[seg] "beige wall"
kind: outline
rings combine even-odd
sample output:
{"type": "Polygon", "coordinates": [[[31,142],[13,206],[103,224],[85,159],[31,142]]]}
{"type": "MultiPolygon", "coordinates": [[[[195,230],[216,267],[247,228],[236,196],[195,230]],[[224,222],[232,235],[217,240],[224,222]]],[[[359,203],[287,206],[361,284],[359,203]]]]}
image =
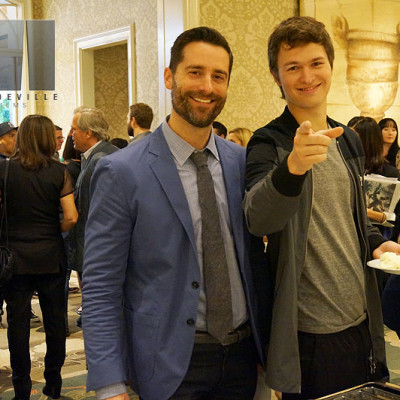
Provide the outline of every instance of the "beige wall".
{"type": "Polygon", "coordinates": [[[158,115],[158,79],[157,14],[157,0],[75,0],[71,1],[61,0],[33,0],[33,18],[44,19],[54,19],[56,23],[56,92],[58,96],[58,100],[39,105],[37,111],[43,113],[51,118],[68,132],[75,103],[75,86],[73,48],[74,39],[130,25],[135,23],[136,47],[137,101],[145,102],[152,107],[156,115],[158,115]]]}
{"type": "Polygon", "coordinates": [[[95,91],[95,106],[103,110],[106,118],[110,125],[109,133],[111,138],[120,137],[128,140],[129,138],[127,131],[126,116],[129,109],[128,80],[128,68],[127,45],[125,44],[100,49],[94,51],[94,69],[95,91]]]}
{"type": "Polygon", "coordinates": [[[363,115],[370,116],[378,120],[384,117],[390,117],[400,123],[400,91],[398,87],[398,52],[400,36],[397,34],[400,10],[400,2],[396,0],[341,0],[330,3],[323,0],[309,0],[305,3],[312,3],[312,7],[308,7],[307,14],[312,16],[323,22],[332,38],[335,51],[335,57],[331,89],[328,98],[328,112],[331,117],[345,123],[354,116],[359,115],[363,109],[363,115]],[[364,107],[356,107],[363,103],[364,107]]]}
{"type": "MultiPolygon", "coordinates": [[[[74,39],[119,28],[135,23],[137,93],[137,101],[148,103],[153,108],[155,115],[154,121],[158,121],[159,92],[158,87],[157,0],[115,0],[111,3],[107,0],[74,0],[73,7],[66,0],[33,0],[33,18],[52,19],[56,20],[56,91],[59,100],[40,104],[37,111],[46,114],[66,130],[69,129],[72,111],[75,106],[75,84],[73,50],[74,39]]],[[[231,45],[234,55],[234,63],[227,103],[224,110],[218,119],[230,129],[241,126],[254,130],[268,122],[281,112],[285,104],[280,98],[279,90],[268,72],[267,59],[267,39],[276,23],[298,13],[298,0],[199,0],[200,8],[200,24],[214,27],[224,34],[231,45]]]]}
{"type": "Polygon", "coordinates": [[[280,114],[284,107],[285,103],[280,97],[280,92],[269,73],[267,55],[267,40],[275,25],[285,18],[298,14],[298,0],[293,0],[200,0],[200,24],[211,26],[222,32],[227,39],[232,49],[234,61],[227,103],[222,113],[217,119],[226,125],[228,130],[238,127],[245,127],[254,130],[264,125],[280,114]]]}

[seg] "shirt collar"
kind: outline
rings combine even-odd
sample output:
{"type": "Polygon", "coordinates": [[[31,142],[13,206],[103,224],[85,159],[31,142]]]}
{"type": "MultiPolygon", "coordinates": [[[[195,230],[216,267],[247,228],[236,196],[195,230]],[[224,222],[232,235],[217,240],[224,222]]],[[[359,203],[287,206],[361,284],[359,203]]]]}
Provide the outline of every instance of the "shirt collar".
{"type": "Polygon", "coordinates": [[[81,154],[81,158],[84,158],[82,159],[87,160],[92,152],[95,148],[96,147],[102,142],[100,141],[99,141],[91,147],[85,152],[81,154]]]}
{"type": "MultiPolygon", "coordinates": [[[[179,166],[182,166],[196,149],[188,143],[172,130],[168,124],[166,119],[162,124],[162,129],[166,140],[172,154],[176,160],[179,166]]],[[[213,131],[211,131],[210,137],[205,149],[207,148],[213,155],[219,162],[219,157],[218,152],[215,141],[215,137],[213,131]]]]}

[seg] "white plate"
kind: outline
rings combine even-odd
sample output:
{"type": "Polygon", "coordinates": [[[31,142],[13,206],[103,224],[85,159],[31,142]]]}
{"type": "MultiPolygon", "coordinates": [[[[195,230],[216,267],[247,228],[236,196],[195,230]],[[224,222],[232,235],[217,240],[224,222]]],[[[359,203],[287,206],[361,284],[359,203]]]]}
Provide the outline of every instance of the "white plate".
{"type": "Polygon", "coordinates": [[[380,266],[380,259],[375,259],[367,262],[367,265],[373,268],[375,268],[391,274],[400,275],[400,269],[396,269],[384,268],[380,266]]]}

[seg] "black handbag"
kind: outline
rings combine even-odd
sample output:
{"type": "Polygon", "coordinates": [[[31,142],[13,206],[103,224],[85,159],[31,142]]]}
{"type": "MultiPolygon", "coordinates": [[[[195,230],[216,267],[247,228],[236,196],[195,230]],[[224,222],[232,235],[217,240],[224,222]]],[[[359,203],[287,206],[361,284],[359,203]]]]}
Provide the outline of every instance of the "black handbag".
{"type": "Polygon", "coordinates": [[[6,193],[7,181],[9,169],[9,164],[10,160],[7,157],[6,162],[4,181],[4,185],[2,193],[2,212],[0,226],[0,238],[2,237],[3,229],[3,225],[5,235],[6,243],[0,242],[0,287],[4,287],[11,279],[14,267],[14,259],[12,253],[9,248],[8,241],[8,225],[7,220],[6,197],[6,193]]]}

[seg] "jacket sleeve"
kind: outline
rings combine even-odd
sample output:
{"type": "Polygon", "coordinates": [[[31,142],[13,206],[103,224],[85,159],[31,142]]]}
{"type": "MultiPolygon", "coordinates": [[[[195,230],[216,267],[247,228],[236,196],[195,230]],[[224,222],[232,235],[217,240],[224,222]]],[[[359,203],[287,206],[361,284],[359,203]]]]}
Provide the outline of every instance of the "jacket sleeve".
{"type": "Polygon", "coordinates": [[[308,173],[300,176],[294,175],[289,172],[287,165],[288,152],[275,146],[273,142],[264,141],[259,133],[249,143],[247,154],[246,177],[246,187],[247,189],[243,203],[244,211],[249,231],[256,236],[262,236],[281,231],[296,211],[300,200],[305,179],[308,173]]]}
{"type": "Polygon", "coordinates": [[[87,386],[89,390],[95,390],[113,384],[126,381],[126,366],[124,356],[125,352],[122,337],[123,328],[122,309],[124,287],[133,223],[125,188],[111,161],[103,157],[98,163],[92,177],[91,186],[91,203],[85,233],[85,253],[83,269],[83,331],[88,369],[88,381],[87,386]]]}

